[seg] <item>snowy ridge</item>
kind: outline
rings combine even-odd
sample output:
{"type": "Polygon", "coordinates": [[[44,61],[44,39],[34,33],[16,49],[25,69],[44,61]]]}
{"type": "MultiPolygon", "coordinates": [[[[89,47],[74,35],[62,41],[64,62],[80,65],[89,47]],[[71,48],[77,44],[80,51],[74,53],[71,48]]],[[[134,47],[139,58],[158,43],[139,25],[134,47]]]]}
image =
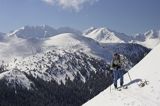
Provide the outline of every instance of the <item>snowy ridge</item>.
{"type": "Polygon", "coordinates": [[[108,67],[107,63],[103,60],[94,58],[95,57],[90,57],[90,56],[82,52],[76,52],[65,50],[56,49],[54,50],[32,56],[27,57],[22,60],[17,59],[12,63],[5,65],[4,64],[0,67],[5,67],[1,69],[7,71],[0,74],[0,79],[6,79],[8,83],[8,85],[15,86],[15,84],[17,84],[27,88],[27,89],[31,89],[31,84],[34,85],[26,76],[26,74],[35,78],[39,77],[45,81],[49,81],[54,80],[60,84],[61,84],[61,82],[65,83],[65,82],[68,77],[72,81],[77,74],[78,73],[81,77],[81,79],[84,83],[86,79],[90,74],[88,73],[92,72],[101,71],[106,71],[108,67]],[[84,74],[84,71],[86,71],[86,74],[84,74]]]}
{"type": "Polygon", "coordinates": [[[34,38],[26,39],[14,37],[10,38],[7,42],[0,42],[0,46],[1,48],[0,52],[1,56],[1,60],[5,60],[17,58],[21,58],[36,54],[36,53],[40,53],[50,49],[58,48],[63,49],[69,49],[74,51],[78,51],[79,50],[84,51],[89,54],[92,55],[103,58],[108,59],[110,59],[111,55],[108,51],[103,49],[99,44],[99,43],[92,39],[70,33],[63,33],[65,34],[61,34],[51,37],[49,37],[45,39],[38,39],[34,38]]]}
{"type": "Polygon", "coordinates": [[[11,39],[15,37],[17,38],[30,39],[34,38],[42,40],[43,39],[55,36],[61,34],[68,33],[72,33],[79,36],[83,35],[83,36],[91,38],[101,43],[136,43],[152,49],[153,48],[157,45],[159,44],[160,40],[160,30],[150,30],[142,34],[138,34],[131,36],[126,35],[126,34],[115,31],[105,27],[95,28],[97,27],[92,27],[83,31],[81,31],[68,27],[63,27],[57,28],[57,29],[47,25],[42,25],[40,26],[26,26],[19,28],[18,29],[8,33],[4,34],[5,33],[0,33],[0,42],[3,41],[8,41],[8,39],[11,39]]]}
{"type": "Polygon", "coordinates": [[[97,57],[97,56],[103,58],[105,58],[107,60],[111,59],[112,54],[108,51],[102,48],[102,47],[99,43],[92,39],[84,37],[85,36],[80,36],[70,33],[65,33],[63,34],[62,34],[52,37],[47,40],[45,40],[44,45],[46,47],[51,47],[51,48],[53,47],[65,49],[69,49],[75,51],[80,50],[86,52],[88,54],[93,55],[97,57]]]}
{"type": "Polygon", "coordinates": [[[98,41],[102,43],[123,43],[124,41],[117,37],[115,33],[112,31],[106,28],[90,28],[88,31],[83,34],[84,35],[87,37],[89,37],[98,41]]]}
{"type": "Polygon", "coordinates": [[[144,46],[149,48],[153,48],[160,43],[160,30],[151,30],[149,31],[148,31],[143,34],[137,34],[139,35],[135,36],[135,40],[132,42],[139,44],[140,44],[144,46]]]}
{"type": "Polygon", "coordinates": [[[13,36],[26,39],[33,38],[40,38],[38,39],[42,38],[45,38],[53,36],[64,33],[73,33],[79,35],[81,35],[81,32],[72,28],[66,27],[61,27],[57,29],[54,28],[50,26],[46,25],[41,25],[43,26],[24,26],[20,28],[18,28],[18,29],[8,33],[7,35],[10,37],[14,37],[13,36]]]}
{"type": "MultiPolygon", "coordinates": [[[[1,64],[2,70],[7,71],[2,73],[1,74],[1,79],[6,79],[10,85],[13,81],[27,88],[31,88],[32,81],[29,84],[29,80],[26,76],[26,74],[34,77],[37,78],[37,77],[47,81],[55,80],[56,82],[61,83],[61,80],[64,84],[66,79],[66,78],[70,78],[72,81],[77,74],[77,73],[81,76],[81,80],[85,83],[85,78],[89,76],[87,75],[81,74],[81,70],[87,70],[88,74],[93,71],[95,72],[96,70],[102,70],[102,71],[106,70],[107,65],[106,64],[104,68],[103,70],[100,66],[99,69],[95,68],[92,61],[98,62],[103,60],[101,59],[105,59],[105,62],[102,62],[105,64],[110,61],[111,57],[112,54],[99,45],[99,43],[94,41],[93,39],[87,38],[83,36],[79,36],[74,34],[68,33],[64,33],[66,34],[62,34],[55,36],[51,37],[41,40],[34,38],[36,39],[26,39],[15,37],[9,39],[9,42],[5,42],[4,44],[1,44],[3,49],[1,49],[1,56],[4,58],[1,58],[2,63],[1,64]],[[14,71],[16,68],[16,72],[14,71]],[[28,85],[25,84],[28,83],[28,85]]],[[[101,63],[97,64],[97,65],[101,64],[101,63]]]]}
{"type": "Polygon", "coordinates": [[[130,83],[130,81],[127,74],[124,76],[126,85],[130,86],[127,88],[129,89],[123,90],[121,92],[113,90],[113,85],[111,86],[112,90],[110,93],[110,88],[109,88],[102,92],[97,96],[91,100],[87,102],[84,106],[95,106],[99,105],[104,106],[126,106],[159,106],[160,104],[160,77],[159,79],[160,73],[159,68],[160,58],[160,54],[159,56],[160,50],[160,45],[159,45],[151,51],[142,61],[132,68],[129,72],[131,76],[132,80],[130,83]],[[137,83],[142,80],[146,80],[149,81],[149,85],[147,85],[143,87],[142,88],[138,87],[137,83]]]}
{"type": "Polygon", "coordinates": [[[133,36],[129,36],[123,33],[120,33],[109,29],[104,27],[105,28],[96,28],[92,27],[88,29],[83,32],[83,35],[87,37],[91,38],[101,43],[136,43],[152,49],[153,48],[157,45],[159,44],[160,40],[160,31],[158,30],[152,30],[148,31],[143,34],[137,34],[133,36]]]}
{"type": "Polygon", "coordinates": [[[51,36],[49,35],[54,35],[58,34],[56,30],[56,29],[53,28],[47,25],[43,25],[41,26],[25,26],[18,29],[14,31],[7,34],[9,36],[16,36],[16,37],[28,39],[29,38],[43,38],[51,36]]]}
{"type": "Polygon", "coordinates": [[[12,87],[16,88],[17,85],[25,89],[31,89],[31,85],[33,85],[32,81],[29,80],[23,72],[24,71],[21,71],[16,69],[12,69],[14,70],[3,72],[5,73],[0,74],[0,79],[3,79],[7,81],[7,85],[9,86],[13,86],[12,87]]]}

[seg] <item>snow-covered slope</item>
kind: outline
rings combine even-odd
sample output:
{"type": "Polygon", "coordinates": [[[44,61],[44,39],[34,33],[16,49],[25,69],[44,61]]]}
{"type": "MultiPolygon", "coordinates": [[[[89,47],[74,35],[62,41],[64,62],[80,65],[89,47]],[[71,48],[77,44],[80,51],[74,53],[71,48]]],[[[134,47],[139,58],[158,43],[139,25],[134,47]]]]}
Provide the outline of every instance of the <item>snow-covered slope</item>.
{"type": "MultiPolygon", "coordinates": [[[[92,64],[95,63],[93,62],[89,62],[90,60],[93,61],[93,58],[97,59],[98,58],[109,62],[112,54],[106,50],[97,42],[92,39],[77,35],[69,33],[65,33],[59,35],[47,38],[42,40],[36,39],[30,38],[32,39],[27,39],[17,38],[16,36],[12,36],[9,40],[9,41],[2,44],[1,43],[1,48],[0,52],[1,56],[1,61],[3,61],[1,64],[2,67],[7,67],[4,69],[8,72],[3,72],[1,75],[0,79],[4,79],[8,80],[9,83],[16,82],[21,85],[25,87],[30,88],[31,81],[27,86],[26,83],[30,80],[26,77],[25,72],[29,75],[33,75],[35,77],[39,77],[45,81],[54,80],[58,82],[62,81],[65,82],[65,80],[68,76],[72,81],[77,73],[78,73],[82,76],[82,80],[85,81],[85,76],[88,76],[86,75],[81,75],[80,69],[84,71],[84,69],[89,72],[97,70],[92,64]]],[[[100,60],[96,60],[98,61],[94,61],[97,62],[100,60]]]]}
{"type": "Polygon", "coordinates": [[[97,105],[106,106],[159,106],[160,104],[160,76],[159,66],[160,64],[160,54],[159,56],[160,50],[160,45],[159,45],[153,49],[147,56],[134,67],[129,71],[132,81],[130,81],[127,74],[124,77],[126,86],[127,85],[128,85],[128,89],[120,91],[113,90],[113,85],[111,86],[112,90],[110,93],[110,88],[108,88],[97,96],[91,100],[87,102],[84,106],[99,106],[97,105]],[[142,80],[146,80],[149,81],[149,84],[141,88],[136,84],[140,81],[142,80]]]}
{"type": "Polygon", "coordinates": [[[6,83],[11,86],[13,87],[17,86],[14,84],[17,84],[28,89],[32,89],[31,84],[34,85],[27,76],[32,76],[30,77],[38,78],[37,77],[45,81],[49,81],[53,80],[59,83],[60,84],[61,82],[65,83],[66,79],[68,79],[73,80],[77,74],[79,74],[82,81],[85,82],[88,77],[89,77],[91,72],[102,71],[106,71],[109,69],[107,64],[104,60],[100,59],[98,59],[82,52],[78,51],[75,52],[71,50],[55,49],[54,50],[50,50],[46,52],[37,54],[32,56],[29,56],[23,59],[19,59],[15,58],[11,63],[8,63],[2,62],[0,68],[0,80],[6,80],[6,83]]]}
{"type": "Polygon", "coordinates": [[[153,48],[160,43],[160,30],[152,30],[148,31],[143,34],[139,34],[135,36],[134,44],[135,43],[137,43],[149,48],[153,48]]]}
{"type": "Polygon", "coordinates": [[[31,84],[33,84],[32,81],[29,80],[24,73],[24,72],[17,69],[12,69],[14,70],[7,71],[0,74],[0,80],[3,80],[1,79],[7,80],[7,84],[8,86],[12,86],[12,87],[16,88],[16,84],[18,84],[18,86],[20,86],[25,89],[28,88],[26,89],[30,89],[31,88],[31,84]]]}
{"type": "Polygon", "coordinates": [[[32,55],[41,51],[42,45],[40,45],[44,42],[42,40],[38,40],[33,38],[31,39],[26,39],[18,38],[14,36],[13,38],[13,36],[9,38],[8,37],[6,41],[2,42],[0,42],[0,48],[1,46],[0,53],[0,61],[3,60],[9,61],[15,58],[22,57],[26,57],[30,55],[32,55]]]}
{"type": "Polygon", "coordinates": [[[123,33],[121,33],[114,31],[111,30],[106,28],[96,28],[92,27],[88,29],[89,30],[84,31],[83,35],[87,37],[91,38],[102,43],[123,43],[127,42],[131,40],[131,37],[126,35],[123,33]]]}
{"type": "Polygon", "coordinates": [[[82,36],[80,36],[70,33],[65,33],[63,34],[62,34],[51,37],[44,41],[44,45],[43,46],[47,47],[52,48],[56,47],[57,48],[69,49],[75,51],[82,51],[87,53],[88,54],[104,58],[109,60],[111,59],[111,55],[113,55],[107,50],[103,49],[103,48],[99,43],[94,40],[93,39],[82,36]]]}

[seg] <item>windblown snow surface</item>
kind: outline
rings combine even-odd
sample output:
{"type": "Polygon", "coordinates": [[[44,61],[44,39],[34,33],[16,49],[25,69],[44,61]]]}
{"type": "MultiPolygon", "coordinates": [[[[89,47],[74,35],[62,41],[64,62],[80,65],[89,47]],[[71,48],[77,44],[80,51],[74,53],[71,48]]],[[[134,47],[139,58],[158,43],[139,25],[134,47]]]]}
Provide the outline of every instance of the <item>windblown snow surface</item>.
{"type": "Polygon", "coordinates": [[[159,106],[160,104],[160,72],[159,68],[160,64],[160,45],[159,45],[153,49],[148,55],[135,66],[129,71],[132,81],[129,80],[128,74],[124,75],[124,81],[127,86],[128,84],[128,89],[122,89],[122,91],[120,91],[114,90],[114,88],[112,84],[111,87],[111,92],[109,87],[91,100],[84,104],[84,106],[159,106]],[[140,88],[137,83],[141,80],[145,80],[149,81],[149,84],[145,86],[140,88]]]}

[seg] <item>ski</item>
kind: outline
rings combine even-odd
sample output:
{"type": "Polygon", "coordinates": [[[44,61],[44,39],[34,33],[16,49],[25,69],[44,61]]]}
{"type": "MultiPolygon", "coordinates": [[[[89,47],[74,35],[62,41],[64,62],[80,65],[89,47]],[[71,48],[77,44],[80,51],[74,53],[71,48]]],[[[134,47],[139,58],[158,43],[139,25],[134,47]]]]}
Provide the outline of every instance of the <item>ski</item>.
{"type": "Polygon", "coordinates": [[[124,89],[128,89],[128,86],[120,86],[122,87],[115,88],[115,90],[120,91],[122,91],[124,89]]]}
{"type": "Polygon", "coordinates": [[[119,88],[115,88],[116,91],[121,91],[123,89],[119,88]]]}
{"type": "Polygon", "coordinates": [[[123,89],[128,89],[128,86],[122,86],[123,89]]]}

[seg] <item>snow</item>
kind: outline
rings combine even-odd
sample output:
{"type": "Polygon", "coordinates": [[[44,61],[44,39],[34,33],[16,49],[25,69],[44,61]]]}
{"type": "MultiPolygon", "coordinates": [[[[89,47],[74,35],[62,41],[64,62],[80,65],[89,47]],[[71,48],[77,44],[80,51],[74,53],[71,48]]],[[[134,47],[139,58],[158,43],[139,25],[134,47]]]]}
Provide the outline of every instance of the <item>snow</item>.
{"type": "Polygon", "coordinates": [[[57,28],[57,29],[47,25],[42,25],[40,26],[24,26],[13,31],[5,34],[6,33],[0,33],[0,41],[5,41],[9,39],[11,39],[15,37],[19,38],[28,39],[34,38],[41,39],[41,40],[47,38],[59,35],[59,34],[70,33],[80,36],[82,35],[86,37],[91,38],[99,42],[100,43],[136,43],[152,49],[154,47],[160,42],[160,30],[150,30],[142,34],[137,35],[133,36],[129,36],[123,33],[117,32],[108,28],[102,27],[98,28],[94,27],[89,28],[84,31],[83,32],[72,28],[67,27],[63,27],[57,28]],[[5,35],[7,36],[4,36],[5,35]]]}
{"type": "Polygon", "coordinates": [[[25,39],[14,37],[11,38],[7,40],[9,41],[4,42],[0,42],[0,48],[1,46],[0,53],[0,60],[3,60],[7,62],[13,60],[15,58],[21,58],[26,57],[33,54],[32,51],[33,53],[33,48],[35,51],[38,47],[35,46],[38,44],[40,45],[37,46],[41,46],[40,44],[36,42],[34,40],[34,45],[33,42],[30,41],[25,39]]]}
{"type": "MultiPolygon", "coordinates": [[[[35,78],[39,77],[46,81],[49,81],[53,79],[60,83],[61,81],[65,84],[65,78],[68,77],[73,80],[75,75],[79,72],[79,64],[74,70],[72,64],[65,65],[67,61],[71,61],[71,56],[75,58],[72,53],[80,53],[77,55],[81,56],[81,52],[97,59],[98,58],[105,60],[106,62],[110,62],[112,54],[113,48],[109,49],[102,47],[99,42],[87,37],[79,35],[81,33],[78,31],[70,28],[62,27],[64,28],[55,29],[45,25],[43,26],[26,26],[18,29],[12,32],[7,34],[9,36],[5,36],[5,40],[1,42],[1,36],[0,39],[0,61],[6,66],[8,71],[0,74],[0,79],[5,78],[9,80],[9,84],[16,80],[20,85],[24,87],[29,88],[31,83],[27,77],[23,74],[25,73],[33,75],[35,78]],[[53,70],[48,70],[52,73],[46,73],[47,67],[51,67],[51,62],[57,62],[53,70]],[[46,53],[53,50],[56,51],[53,57],[49,57],[52,55],[46,53]],[[35,69],[40,71],[28,71],[35,69]],[[58,33],[63,33],[63,34],[54,35],[58,33]],[[68,54],[72,54],[73,55],[64,56],[68,54]],[[64,33],[65,32],[74,32],[72,33],[64,33]],[[68,71],[67,68],[71,68],[68,71]],[[58,57],[60,55],[61,59],[58,57]],[[41,61],[44,59],[46,61],[41,61]],[[19,70],[15,70],[15,68],[18,69],[19,70]]],[[[96,37],[94,34],[96,34],[99,39],[103,38],[109,39],[106,41],[103,39],[100,41],[109,42],[115,42],[113,43],[121,42],[121,43],[130,39],[123,34],[115,32],[105,28],[91,28],[85,32],[86,34],[90,34],[96,37]]],[[[91,65],[92,63],[81,62],[84,66],[88,64],[90,69],[87,71],[93,70],[91,71],[96,71],[95,67],[91,65]]],[[[79,73],[83,82],[85,82],[85,77],[79,73]]],[[[79,59],[74,61],[78,63],[79,59]]],[[[125,52],[128,52],[123,49],[125,52]]],[[[152,37],[147,37],[150,38],[152,37]]]]}
{"type": "Polygon", "coordinates": [[[118,91],[114,90],[113,85],[111,87],[111,93],[110,91],[110,87],[105,90],[95,97],[83,105],[84,106],[99,106],[97,105],[106,106],[159,106],[160,104],[160,76],[159,66],[160,64],[160,54],[159,56],[160,50],[160,44],[156,47],[143,59],[135,66],[129,71],[129,73],[132,79],[132,81],[130,81],[128,75],[124,75],[124,81],[127,86],[128,84],[128,89],[125,89],[121,91],[118,91]],[[144,86],[145,87],[140,88],[137,84],[140,80],[145,80],[149,81],[149,84],[144,86]]]}
{"type": "MultiPolygon", "coordinates": [[[[31,83],[32,83],[29,78],[26,77],[26,74],[30,76],[30,75],[34,77],[35,78],[40,78],[45,81],[49,81],[53,80],[57,82],[59,84],[61,84],[62,81],[65,85],[66,79],[67,78],[71,79],[69,80],[74,80],[74,79],[77,74],[78,73],[81,77],[81,79],[84,83],[86,80],[86,76],[81,73],[81,70],[84,69],[89,73],[92,71],[96,71],[97,69],[94,68],[93,60],[94,57],[92,57],[87,54],[80,52],[82,51],[77,51],[75,52],[71,50],[67,50],[55,48],[56,49],[51,49],[41,53],[36,53],[38,54],[28,56],[24,58],[15,58],[14,60],[10,60],[9,63],[1,61],[1,66],[2,70],[7,71],[0,74],[0,80],[5,79],[10,86],[16,87],[16,84],[20,85],[28,89],[31,89],[31,83]]],[[[97,61],[101,61],[96,59],[98,58],[95,58],[97,61]]]]}
{"type": "Polygon", "coordinates": [[[45,41],[45,44],[48,46],[57,46],[64,47],[65,48],[70,47],[74,45],[76,46],[77,45],[81,44],[80,40],[77,40],[72,37],[73,36],[75,35],[68,33],[65,34],[62,34],[52,37],[45,41]]]}
{"type": "Polygon", "coordinates": [[[31,89],[31,84],[33,84],[24,74],[23,72],[16,69],[14,69],[10,71],[7,71],[3,73],[0,74],[0,79],[6,79],[7,81],[7,85],[11,85],[12,87],[16,87],[16,83],[17,84],[22,87],[24,88],[31,89]]]}
{"type": "Polygon", "coordinates": [[[117,32],[104,27],[100,28],[96,28],[92,27],[88,29],[83,32],[83,35],[87,37],[91,38],[101,43],[136,43],[146,47],[149,48],[153,49],[154,47],[160,43],[160,31],[158,30],[150,30],[142,34],[137,34],[133,36],[129,36],[123,33],[117,32]]]}
{"type": "Polygon", "coordinates": [[[135,40],[133,42],[144,46],[152,49],[153,48],[160,43],[160,30],[150,30],[148,31],[143,34],[139,34],[135,36],[135,40]]]}
{"type": "Polygon", "coordinates": [[[28,39],[29,38],[41,38],[50,37],[52,35],[57,35],[58,34],[57,30],[47,25],[43,25],[41,26],[24,26],[7,34],[9,37],[16,36],[20,38],[28,39]]]}
{"type": "Polygon", "coordinates": [[[16,36],[20,38],[28,39],[31,38],[37,38],[39,39],[46,38],[60,34],[65,33],[73,33],[79,35],[81,35],[81,32],[72,28],[66,27],[61,27],[56,29],[50,26],[46,25],[43,25],[39,26],[24,26],[13,31],[8,33],[7,35],[10,37],[15,36],[16,36]]]}
{"type": "Polygon", "coordinates": [[[58,48],[72,49],[74,51],[80,50],[85,51],[90,54],[96,56],[94,55],[104,58],[108,58],[102,51],[106,52],[107,54],[107,51],[102,48],[96,41],[90,38],[87,38],[83,36],[81,36],[79,31],[67,27],[63,27],[58,29],[51,28],[50,26],[45,25],[43,26],[25,26],[18,29],[12,32],[7,34],[8,36],[7,40],[4,42],[0,42],[0,48],[1,46],[0,55],[0,59],[3,60],[7,61],[11,59],[17,58],[21,58],[25,57],[38,53],[45,51],[49,49],[58,48]],[[45,31],[48,35],[47,36],[43,35],[45,34],[45,31]],[[65,32],[74,32],[72,33],[64,33],[65,32]],[[59,33],[63,33],[64,34],[57,34],[59,33]]]}
{"type": "Polygon", "coordinates": [[[99,43],[94,40],[93,39],[82,36],[77,35],[70,33],[63,33],[65,34],[61,34],[51,37],[44,41],[44,45],[42,46],[47,47],[54,48],[67,49],[75,51],[82,51],[90,55],[100,58],[106,58],[104,59],[109,60],[112,54],[108,51],[103,48],[99,43]]]}
{"type": "MultiPolygon", "coordinates": [[[[7,70],[7,72],[4,72],[0,74],[1,75],[0,79],[4,79],[3,78],[7,79],[8,83],[10,84],[14,81],[22,86],[28,88],[26,89],[30,88],[30,84],[29,79],[23,74],[25,73],[33,75],[36,79],[38,77],[43,79],[45,81],[49,81],[54,80],[61,84],[61,82],[65,83],[66,79],[64,78],[69,77],[72,81],[79,70],[79,67],[76,68],[72,66],[72,64],[65,63],[68,62],[73,58],[75,52],[78,53],[77,55],[81,56],[80,52],[83,52],[87,54],[87,55],[91,55],[98,58],[105,58],[109,61],[110,56],[111,58],[111,53],[110,53],[102,47],[100,46],[98,42],[97,42],[92,39],[77,35],[69,33],[66,33],[55,36],[46,38],[41,40],[36,38],[28,39],[20,38],[16,36],[10,36],[7,42],[0,42],[0,48],[1,46],[0,55],[1,53],[0,58],[1,65],[3,64],[7,70]],[[51,68],[51,63],[49,62],[55,62],[55,68],[46,73],[46,71],[50,66],[51,68]],[[39,52],[37,52],[37,49],[43,49],[39,52]],[[49,52],[54,53],[53,57],[49,52]],[[21,71],[14,71],[15,68],[21,71]],[[70,53],[72,55],[64,56],[70,53]],[[39,71],[34,71],[35,69],[39,71]],[[52,52],[52,50],[56,51],[52,52]]],[[[85,82],[85,77],[80,74],[82,73],[79,73],[83,82],[85,82]]],[[[94,67],[90,65],[91,69],[91,70],[95,71],[94,67]]],[[[83,64],[87,64],[88,63],[83,63],[83,61],[80,62],[83,64]]],[[[78,61],[80,60],[76,60],[74,61],[78,61]]],[[[13,85],[15,85],[14,82],[13,85]]]]}
{"type": "Polygon", "coordinates": [[[87,37],[89,37],[98,41],[102,43],[123,43],[124,41],[117,37],[114,32],[113,32],[106,28],[95,28],[97,29],[93,28],[90,28],[87,32],[89,33],[85,33],[88,35],[83,34],[87,37]]]}
{"type": "Polygon", "coordinates": [[[144,46],[152,49],[153,48],[160,43],[160,39],[154,38],[155,39],[151,39],[147,38],[144,42],[141,42],[137,41],[136,43],[144,46]]]}

